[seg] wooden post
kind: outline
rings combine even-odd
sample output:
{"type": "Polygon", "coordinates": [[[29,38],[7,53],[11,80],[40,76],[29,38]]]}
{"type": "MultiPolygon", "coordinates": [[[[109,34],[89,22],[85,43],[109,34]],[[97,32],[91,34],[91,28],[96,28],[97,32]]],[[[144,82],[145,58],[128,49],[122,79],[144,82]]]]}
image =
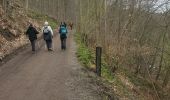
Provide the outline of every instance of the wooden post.
{"type": "Polygon", "coordinates": [[[102,48],[100,47],[96,47],[96,71],[97,75],[101,77],[101,62],[102,48]]]}

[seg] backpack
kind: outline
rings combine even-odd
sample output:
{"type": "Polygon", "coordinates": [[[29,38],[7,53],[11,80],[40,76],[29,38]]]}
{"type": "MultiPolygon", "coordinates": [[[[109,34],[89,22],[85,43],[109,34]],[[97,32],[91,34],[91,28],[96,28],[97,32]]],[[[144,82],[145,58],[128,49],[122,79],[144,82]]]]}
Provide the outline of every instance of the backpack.
{"type": "Polygon", "coordinates": [[[60,29],[60,34],[67,34],[67,30],[66,27],[61,26],[60,29]]]}
{"type": "Polygon", "coordinates": [[[43,31],[44,40],[52,40],[52,36],[51,31],[47,28],[49,27],[45,27],[43,31]]]}

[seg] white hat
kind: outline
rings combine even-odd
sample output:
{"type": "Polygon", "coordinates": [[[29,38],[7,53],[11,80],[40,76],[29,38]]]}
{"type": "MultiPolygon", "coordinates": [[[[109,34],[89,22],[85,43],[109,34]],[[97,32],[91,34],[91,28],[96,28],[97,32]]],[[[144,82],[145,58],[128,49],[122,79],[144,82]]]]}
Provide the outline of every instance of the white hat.
{"type": "Polygon", "coordinates": [[[48,22],[47,21],[43,24],[46,26],[48,26],[48,22]]]}

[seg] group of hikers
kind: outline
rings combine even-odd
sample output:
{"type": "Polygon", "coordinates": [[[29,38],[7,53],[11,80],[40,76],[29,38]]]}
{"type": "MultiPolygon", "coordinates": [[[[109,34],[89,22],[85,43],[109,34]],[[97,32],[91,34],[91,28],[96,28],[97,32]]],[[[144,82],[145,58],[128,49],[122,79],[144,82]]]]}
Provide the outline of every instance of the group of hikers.
{"type": "MultiPolygon", "coordinates": [[[[46,48],[47,46],[48,51],[53,51],[53,45],[52,47],[53,41],[53,39],[54,33],[51,27],[47,21],[44,23],[44,25],[42,29],[43,38],[46,43],[46,48]]],[[[33,53],[34,51],[35,53],[36,44],[35,46],[37,38],[37,34],[39,34],[39,33],[33,25],[31,22],[26,32],[27,37],[28,36],[31,43],[33,53]]],[[[62,50],[66,50],[66,41],[68,32],[67,25],[65,22],[61,22],[61,23],[59,27],[58,32],[60,35],[61,44],[61,48],[62,50]]],[[[72,31],[73,25],[73,23],[70,23],[69,25],[72,31]]]]}

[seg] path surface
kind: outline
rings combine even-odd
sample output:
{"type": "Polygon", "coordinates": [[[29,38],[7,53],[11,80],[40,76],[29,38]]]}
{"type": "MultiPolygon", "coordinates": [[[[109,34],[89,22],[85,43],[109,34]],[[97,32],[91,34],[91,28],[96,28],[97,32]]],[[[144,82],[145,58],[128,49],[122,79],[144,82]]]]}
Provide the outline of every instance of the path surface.
{"type": "Polygon", "coordinates": [[[82,70],[82,68],[78,62],[75,54],[76,50],[76,46],[74,41],[73,38],[73,33],[71,32],[68,39],[67,44],[68,46],[66,51],[61,51],[60,46],[59,36],[57,35],[54,39],[54,52],[48,52],[45,48],[44,43],[39,42],[42,46],[37,52],[36,54],[32,54],[30,51],[30,47],[21,52],[16,56],[5,64],[1,66],[0,67],[0,100],[101,100],[100,96],[96,94],[97,88],[97,86],[92,83],[90,78],[86,74],[86,72],[82,70]]]}

